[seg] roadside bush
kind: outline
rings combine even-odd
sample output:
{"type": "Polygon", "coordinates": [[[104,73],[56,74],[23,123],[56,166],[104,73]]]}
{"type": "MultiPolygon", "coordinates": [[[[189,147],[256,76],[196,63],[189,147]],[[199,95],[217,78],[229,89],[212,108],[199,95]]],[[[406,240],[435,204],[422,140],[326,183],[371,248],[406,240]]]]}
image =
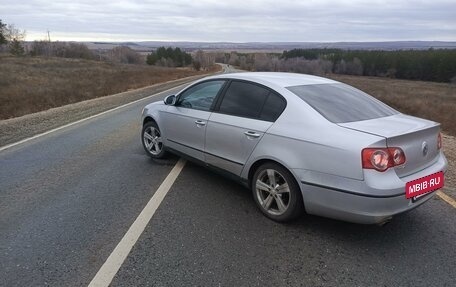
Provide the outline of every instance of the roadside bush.
{"type": "Polygon", "coordinates": [[[25,50],[21,43],[18,39],[13,39],[10,43],[9,50],[12,55],[17,56],[24,56],[25,54],[25,50]]]}
{"type": "Polygon", "coordinates": [[[65,58],[84,59],[94,59],[94,54],[88,48],[85,44],[79,43],[56,42],[42,41],[34,41],[31,46],[30,54],[33,56],[49,56],[65,58]]]}
{"type": "Polygon", "coordinates": [[[110,52],[110,57],[111,61],[118,63],[131,64],[139,64],[144,63],[143,56],[142,56],[137,52],[130,48],[126,46],[120,46],[113,48],[110,52]]]}

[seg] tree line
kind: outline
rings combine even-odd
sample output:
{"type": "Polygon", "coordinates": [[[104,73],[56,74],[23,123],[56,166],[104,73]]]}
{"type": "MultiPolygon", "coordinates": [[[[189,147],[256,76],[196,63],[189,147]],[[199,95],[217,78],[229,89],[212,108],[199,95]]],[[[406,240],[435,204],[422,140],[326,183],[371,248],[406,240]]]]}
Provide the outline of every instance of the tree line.
{"type": "Polygon", "coordinates": [[[192,59],[191,55],[183,51],[179,47],[174,48],[168,47],[169,48],[163,47],[159,47],[157,50],[149,54],[146,59],[147,64],[151,65],[155,65],[175,67],[183,67],[192,64],[192,59]]]}
{"type": "Polygon", "coordinates": [[[197,70],[201,69],[205,70],[214,64],[214,59],[212,55],[199,50],[191,54],[184,51],[177,47],[160,47],[146,56],[142,55],[138,52],[127,46],[118,46],[108,50],[91,50],[84,43],[70,42],[51,42],[50,38],[46,40],[39,40],[29,43],[24,43],[25,31],[18,29],[12,24],[4,24],[0,18],[0,52],[8,52],[15,56],[35,56],[56,57],[82,59],[105,61],[109,62],[133,64],[145,64],[169,67],[183,67],[192,66],[197,70]]]}
{"type": "Polygon", "coordinates": [[[321,75],[332,73],[341,74],[388,77],[392,78],[442,82],[451,82],[456,83],[456,49],[401,50],[393,51],[342,50],[338,49],[294,49],[280,53],[239,53],[234,51],[229,53],[217,52],[213,53],[216,62],[227,63],[249,71],[270,71],[291,72],[321,75]]]}
{"type": "Polygon", "coordinates": [[[159,47],[153,52],[148,55],[146,59],[147,64],[151,65],[155,65],[171,67],[184,67],[192,65],[195,70],[205,70],[214,64],[214,57],[210,54],[206,53],[201,50],[196,51],[193,55],[182,50],[178,47],[173,48],[171,47],[159,47]]]}
{"type": "Polygon", "coordinates": [[[307,60],[315,60],[319,59],[331,62],[333,66],[330,72],[337,73],[357,74],[367,76],[382,76],[403,79],[444,82],[454,81],[456,76],[456,49],[431,49],[425,50],[408,50],[386,51],[347,50],[335,49],[295,49],[283,52],[280,58],[285,59],[303,58],[307,60]]]}

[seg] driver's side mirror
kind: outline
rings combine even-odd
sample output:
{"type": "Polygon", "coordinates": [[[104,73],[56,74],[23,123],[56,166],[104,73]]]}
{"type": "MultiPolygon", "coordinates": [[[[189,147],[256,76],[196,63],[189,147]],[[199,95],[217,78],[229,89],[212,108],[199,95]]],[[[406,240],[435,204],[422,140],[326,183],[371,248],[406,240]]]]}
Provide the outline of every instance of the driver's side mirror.
{"type": "Polygon", "coordinates": [[[164,99],[165,106],[166,105],[174,105],[176,102],[176,95],[170,95],[168,96],[164,99]]]}

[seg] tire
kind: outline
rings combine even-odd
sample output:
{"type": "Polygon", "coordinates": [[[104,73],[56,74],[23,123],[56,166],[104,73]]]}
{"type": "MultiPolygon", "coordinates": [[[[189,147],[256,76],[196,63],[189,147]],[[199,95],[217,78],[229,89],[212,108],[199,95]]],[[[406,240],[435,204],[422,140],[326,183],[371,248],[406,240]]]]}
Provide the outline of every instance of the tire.
{"type": "Polygon", "coordinates": [[[145,123],[141,133],[141,140],[144,148],[146,152],[151,158],[156,159],[161,159],[166,157],[167,153],[165,150],[161,135],[160,129],[156,123],[152,121],[145,123]]]}
{"type": "Polygon", "coordinates": [[[288,222],[300,216],[304,210],[304,206],[300,188],[293,176],[287,169],[277,164],[270,162],[262,165],[256,170],[252,179],[251,188],[255,202],[262,213],[269,218],[278,222],[288,222]]]}

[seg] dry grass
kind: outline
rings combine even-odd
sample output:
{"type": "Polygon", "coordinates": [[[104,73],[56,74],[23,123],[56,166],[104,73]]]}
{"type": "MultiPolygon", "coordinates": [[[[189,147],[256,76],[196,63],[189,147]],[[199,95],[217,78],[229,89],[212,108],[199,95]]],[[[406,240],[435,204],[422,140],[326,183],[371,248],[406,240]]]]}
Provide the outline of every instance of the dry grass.
{"type": "Polygon", "coordinates": [[[114,64],[103,62],[57,58],[18,58],[7,56],[0,56],[0,119],[11,118],[85,100],[113,94],[162,82],[208,72],[198,72],[188,69],[163,68],[144,65],[136,65],[114,64]]]}
{"type": "Polygon", "coordinates": [[[384,78],[336,75],[329,76],[334,79],[354,86],[368,93],[404,113],[432,120],[441,123],[444,131],[456,137],[456,85],[452,84],[418,81],[400,80],[384,78]]]}
{"type": "MultiPolygon", "coordinates": [[[[126,65],[92,61],[56,58],[18,58],[7,56],[0,56],[0,119],[15,117],[89,99],[95,98],[171,80],[208,72],[198,72],[187,69],[162,68],[143,65],[126,65]]],[[[330,77],[354,86],[374,96],[405,113],[433,120],[441,123],[444,131],[456,137],[456,85],[430,82],[399,80],[383,78],[340,75],[331,75],[330,77]]]]}

